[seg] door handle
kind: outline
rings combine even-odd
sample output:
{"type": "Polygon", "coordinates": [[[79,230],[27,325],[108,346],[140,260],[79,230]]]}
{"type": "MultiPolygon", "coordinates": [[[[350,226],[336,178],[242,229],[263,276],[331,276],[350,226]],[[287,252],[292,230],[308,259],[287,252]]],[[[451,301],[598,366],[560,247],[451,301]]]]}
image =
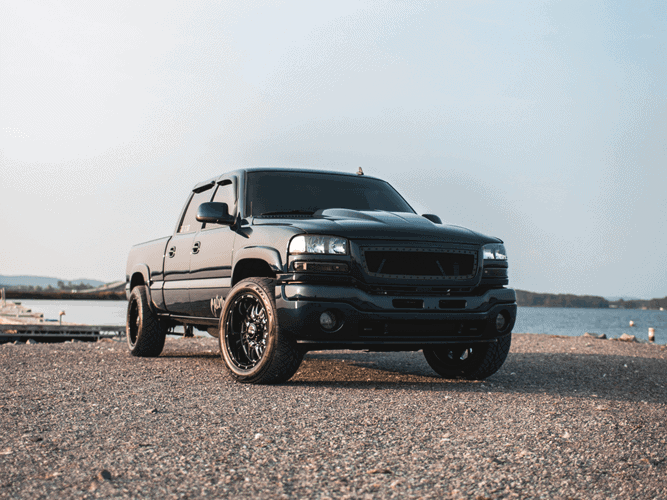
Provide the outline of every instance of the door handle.
{"type": "Polygon", "coordinates": [[[199,251],[201,246],[201,242],[199,241],[195,241],[192,248],[192,254],[197,254],[199,251]]]}
{"type": "Polygon", "coordinates": [[[171,258],[173,258],[175,256],[176,250],[176,246],[169,248],[168,252],[168,256],[171,258]]]}

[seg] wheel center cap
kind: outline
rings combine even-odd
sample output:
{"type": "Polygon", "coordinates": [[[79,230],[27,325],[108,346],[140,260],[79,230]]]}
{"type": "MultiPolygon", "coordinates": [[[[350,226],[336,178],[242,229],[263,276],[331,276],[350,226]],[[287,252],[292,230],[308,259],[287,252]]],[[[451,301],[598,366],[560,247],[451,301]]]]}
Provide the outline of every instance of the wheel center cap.
{"type": "Polygon", "coordinates": [[[254,336],[257,332],[257,328],[256,324],[252,323],[249,325],[248,326],[248,330],[247,332],[250,336],[254,336]]]}

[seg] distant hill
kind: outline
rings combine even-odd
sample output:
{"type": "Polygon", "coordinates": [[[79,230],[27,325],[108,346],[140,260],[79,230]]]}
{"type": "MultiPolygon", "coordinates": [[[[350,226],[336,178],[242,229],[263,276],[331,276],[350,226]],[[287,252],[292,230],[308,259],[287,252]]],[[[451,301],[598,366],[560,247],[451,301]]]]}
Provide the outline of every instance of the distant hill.
{"type": "Polygon", "coordinates": [[[537,293],[520,290],[516,289],[517,299],[517,305],[522,306],[551,307],[567,307],[590,308],[609,308],[609,301],[602,297],[596,296],[581,296],[569,294],[559,294],[537,293]]]}
{"type": "Polygon", "coordinates": [[[625,300],[621,299],[612,301],[600,296],[583,296],[568,294],[554,294],[530,292],[516,289],[517,305],[527,307],[564,307],[587,308],[607,308],[630,309],[667,309],[667,297],[661,299],[639,300],[625,300]]]}
{"type": "Polygon", "coordinates": [[[36,276],[6,276],[0,275],[0,286],[8,287],[36,287],[38,286],[44,288],[50,286],[54,288],[58,288],[58,281],[66,283],[70,281],[75,285],[83,284],[93,287],[98,287],[104,285],[104,282],[96,280],[85,279],[67,280],[59,278],[36,276]]]}

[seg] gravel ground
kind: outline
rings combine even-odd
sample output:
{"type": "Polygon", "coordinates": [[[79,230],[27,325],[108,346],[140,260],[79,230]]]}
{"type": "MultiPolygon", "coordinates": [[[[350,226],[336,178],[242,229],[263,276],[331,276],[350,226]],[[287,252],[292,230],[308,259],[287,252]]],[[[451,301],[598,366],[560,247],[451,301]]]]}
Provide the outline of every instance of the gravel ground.
{"type": "Polygon", "coordinates": [[[19,345],[0,345],[0,498],[180,498],[211,497],[234,498],[580,498],[667,498],[667,350],[662,346],[594,339],[514,334],[512,351],[502,370],[482,383],[438,379],[419,353],[369,353],[346,351],[309,353],[292,381],[281,386],[248,386],[235,383],[225,375],[215,338],[168,339],[162,357],[151,359],[130,358],[124,343],[114,342],[19,345]]]}

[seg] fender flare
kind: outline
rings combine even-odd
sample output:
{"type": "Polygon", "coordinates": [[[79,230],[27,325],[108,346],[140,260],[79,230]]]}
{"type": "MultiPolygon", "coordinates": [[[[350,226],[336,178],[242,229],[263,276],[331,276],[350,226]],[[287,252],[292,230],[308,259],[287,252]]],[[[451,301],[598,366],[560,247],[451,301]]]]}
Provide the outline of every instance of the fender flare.
{"type": "MultiPolygon", "coordinates": [[[[133,266],[129,281],[130,285],[131,285],[133,277],[137,274],[141,274],[143,278],[144,284],[146,287],[146,291],[149,305],[152,311],[155,312],[156,308],[151,295],[151,289],[150,270],[146,264],[137,264],[133,266]]],[[[128,300],[131,293],[132,287],[130,286],[128,289],[128,300]]]]}
{"type": "Polygon", "coordinates": [[[278,251],[274,248],[266,246],[250,246],[242,249],[235,253],[234,258],[234,263],[232,271],[232,280],[236,269],[237,264],[243,260],[252,259],[262,260],[268,264],[272,271],[279,273],[283,273],[283,266],[281,257],[278,251]]]}

